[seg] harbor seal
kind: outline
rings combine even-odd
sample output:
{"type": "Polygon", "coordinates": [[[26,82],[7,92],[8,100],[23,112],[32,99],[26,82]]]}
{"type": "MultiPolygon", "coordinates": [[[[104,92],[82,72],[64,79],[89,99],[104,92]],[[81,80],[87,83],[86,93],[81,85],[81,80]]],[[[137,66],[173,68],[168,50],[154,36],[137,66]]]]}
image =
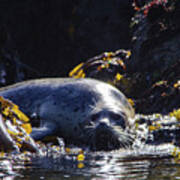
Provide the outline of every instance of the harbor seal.
{"type": "MultiPolygon", "coordinates": [[[[134,123],[133,119],[134,115],[134,111],[124,95],[116,88],[106,83],[92,79],[54,78],[48,78],[46,79],[31,80],[22,82],[9,86],[0,89],[0,96],[9,99],[19,106],[20,109],[31,118],[40,120],[40,127],[34,127],[31,134],[32,138],[36,140],[41,140],[46,137],[51,135],[62,137],[67,144],[72,144],[80,146],[88,146],[93,150],[111,150],[123,147],[128,147],[132,144],[133,140],[132,136],[127,131],[132,127],[134,123]]],[[[34,122],[36,121],[32,120],[32,126],[34,122]]]]}

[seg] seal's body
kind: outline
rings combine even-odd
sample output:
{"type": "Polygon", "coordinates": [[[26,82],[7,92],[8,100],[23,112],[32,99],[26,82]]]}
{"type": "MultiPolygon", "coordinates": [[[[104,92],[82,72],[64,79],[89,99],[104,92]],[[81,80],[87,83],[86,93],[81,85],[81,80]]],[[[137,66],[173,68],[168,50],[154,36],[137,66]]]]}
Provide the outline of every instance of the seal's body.
{"type": "Polygon", "coordinates": [[[50,79],[43,79],[26,81],[0,89],[0,96],[9,99],[19,106],[22,111],[30,117],[36,117],[36,119],[40,119],[40,127],[33,129],[31,135],[35,140],[40,140],[49,135],[54,135],[62,137],[68,143],[88,145],[93,149],[98,150],[107,150],[116,149],[120,147],[126,147],[132,143],[132,137],[125,131],[133,125],[133,120],[134,112],[124,95],[119,90],[112,86],[103,82],[97,80],[89,79],[56,78],[55,78],[50,79]]]}

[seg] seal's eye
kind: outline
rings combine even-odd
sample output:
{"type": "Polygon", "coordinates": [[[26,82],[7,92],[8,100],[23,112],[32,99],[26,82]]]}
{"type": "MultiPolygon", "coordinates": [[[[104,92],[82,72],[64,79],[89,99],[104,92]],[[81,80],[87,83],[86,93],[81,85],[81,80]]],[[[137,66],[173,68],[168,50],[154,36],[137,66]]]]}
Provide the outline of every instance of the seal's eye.
{"type": "Polygon", "coordinates": [[[96,113],[98,114],[94,114],[91,116],[91,120],[94,121],[98,120],[98,119],[100,116],[100,114],[96,113]]]}
{"type": "Polygon", "coordinates": [[[111,119],[115,120],[117,125],[118,125],[125,129],[125,122],[124,118],[121,114],[111,113],[110,115],[111,119]]]}
{"type": "Polygon", "coordinates": [[[122,116],[118,114],[112,113],[110,114],[111,118],[114,118],[112,119],[117,120],[122,119],[122,116]]]}

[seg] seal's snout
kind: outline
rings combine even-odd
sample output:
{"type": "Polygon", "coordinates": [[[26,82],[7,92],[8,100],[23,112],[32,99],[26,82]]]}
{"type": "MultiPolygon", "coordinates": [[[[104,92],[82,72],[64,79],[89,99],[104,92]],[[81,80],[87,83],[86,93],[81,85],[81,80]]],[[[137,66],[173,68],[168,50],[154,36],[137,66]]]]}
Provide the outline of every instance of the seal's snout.
{"type": "Polygon", "coordinates": [[[101,150],[107,151],[122,148],[126,148],[130,146],[133,142],[133,138],[126,132],[124,132],[123,128],[115,126],[109,126],[108,123],[107,119],[104,119],[100,121],[93,132],[93,135],[91,141],[91,149],[96,151],[101,150]]]}
{"type": "Polygon", "coordinates": [[[100,122],[99,123],[95,129],[93,138],[92,143],[93,141],[91,149],[94,150],[102,150],[107,151],[115,149],[118,149],[119,145],[119,140],[118,136],[115,135],[113,131],[110,127],[111,126],[108,126],[107,122],[102,122],[104,121],[100,122]]]}
{"type": "Polygon", "coordinates": [[[110,131],[110,129],[106,123],[102,122],[103,123],[98,123],[100,124],[96,127],[95,132],[96,136],[100,136],[99,137],[104,134],[105,135],[109,136],[109,135],[113,133],[110,131]]]}
{"type": "Polygon", "coordinates": [[[104,129],[108,129],[110,126],[110,120],[107,118],[101,118],[103,119],[99,119],[98,123],[96,125],[96,129],[100,131],[104,129]]]}
{"type": "Polygon", "coordinates": [[[108,128],[108,124],[105,122],[100,122],[97,126],[96,128],[100,131],[104,129],[104,128],[108,128]]]}

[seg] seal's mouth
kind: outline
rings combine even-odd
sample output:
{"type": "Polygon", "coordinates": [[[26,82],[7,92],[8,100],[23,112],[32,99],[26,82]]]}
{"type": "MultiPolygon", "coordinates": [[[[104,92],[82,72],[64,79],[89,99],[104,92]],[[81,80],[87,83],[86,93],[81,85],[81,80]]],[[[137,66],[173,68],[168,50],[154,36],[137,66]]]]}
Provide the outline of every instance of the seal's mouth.
{"type": "Polygon", "coordinates": [[[132,135],[129,134],[123,130],[118,125],[117,127],[115,126],[111,127],[106,125],[99,125],[95,128],[92,128],[90,132],[89,130],[88,136],[89,141],[88,142],[90,146],[90,149],[94,151],[109,151],[122,148],[127,148],[131,146],[133,142],[134,139],[133,139],[132,135]]]}

